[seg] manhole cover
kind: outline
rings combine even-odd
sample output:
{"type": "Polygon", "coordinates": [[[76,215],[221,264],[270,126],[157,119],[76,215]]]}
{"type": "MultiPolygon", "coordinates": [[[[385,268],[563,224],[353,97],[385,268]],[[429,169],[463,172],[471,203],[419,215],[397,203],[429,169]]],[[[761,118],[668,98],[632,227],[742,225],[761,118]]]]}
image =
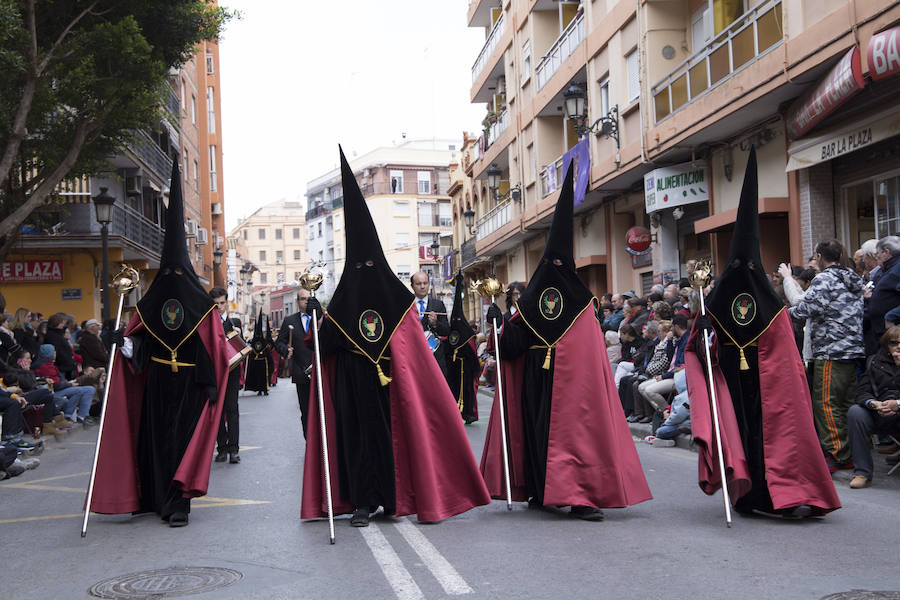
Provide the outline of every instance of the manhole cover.
{"type": "Polygon", "coordinates": [[[900,591],[880,591],[858,590],[852,590],[850,591],[831,594],[822,598],[822,600],[900,600],[900,591]]]}
{"type": "Polygon", "coordinates": [[[133,573],[101,581],[90,588],[89,593],[94,597],[114,599],[128,599],[165,598],[190,595],[207,592],[232,585],[243,577],[241,573],[230,569],[205,567],[174,567],[172,568],[133,573]]]}

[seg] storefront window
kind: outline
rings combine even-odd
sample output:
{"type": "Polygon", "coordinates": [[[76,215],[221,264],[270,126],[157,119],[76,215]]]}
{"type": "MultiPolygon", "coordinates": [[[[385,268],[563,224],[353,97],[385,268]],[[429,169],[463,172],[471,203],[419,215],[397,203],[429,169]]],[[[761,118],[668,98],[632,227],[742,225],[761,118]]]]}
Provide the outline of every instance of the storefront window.
{"type": "Polygon", "coordinates": [[[896,176],[875,181],[875,198],[877,213],[876,230],[878,239],[888,235],[897,235],[900,230],[900,192],[900,177],[896,176]]]}

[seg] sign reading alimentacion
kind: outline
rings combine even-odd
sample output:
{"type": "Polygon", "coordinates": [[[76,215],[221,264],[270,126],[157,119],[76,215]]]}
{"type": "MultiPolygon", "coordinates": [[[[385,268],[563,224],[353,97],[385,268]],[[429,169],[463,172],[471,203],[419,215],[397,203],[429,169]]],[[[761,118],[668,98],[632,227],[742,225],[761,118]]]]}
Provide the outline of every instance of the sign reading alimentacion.
{"type": "Polygon", "coordinates": [[[659,168],[645,175],[645,206],[647,214],[664,209],[699,202],[709,201],[709,188],[707,174],[707,167],[705,161],[698,161],[693,163],[687,163],[670,167],[659,168]]]}

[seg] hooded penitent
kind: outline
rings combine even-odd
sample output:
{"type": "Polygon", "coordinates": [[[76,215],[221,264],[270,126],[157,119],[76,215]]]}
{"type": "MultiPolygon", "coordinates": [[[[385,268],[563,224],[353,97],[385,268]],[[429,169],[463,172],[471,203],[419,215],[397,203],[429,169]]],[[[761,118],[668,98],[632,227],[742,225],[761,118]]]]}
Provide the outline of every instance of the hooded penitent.
{"type": "Polygon", "coordinates": [[[518,312],[503,325],[500,341],[500,372],[505,398],[500,399],[498,384],[480,466],[493,498],[505,498],[499,404],[505,402],[508,428],[510,481],[513,499],[533,501],[545,505],[592,507],[621,507],[645,501],[651,497],[617,394],[602,331],[593,309],[594,296],[577,275],[573,254],[573,177],[571,164],[566,172],[543,257],[517,304],[518,312]]]}
{"type": "Polygon", "coordinates": [[[447,368],[446,373],[448,384],[464,419],[468,424],[478,419],[477,406],[477,394],[479,367],[476,352],[475,334],[464,313],[462,304],[465,291],[465,283],[463,275],[459,271],[454,280],[455,291],[453,308],[450,319],[450,331],[447,338],[447,368]]]}
{"type": "MultiPolygon", "coordinates": [[[[386,513],[415,514],[423,521],[438,521],[489,501],[457,409],[424,336],[411,293],[391,269],[383,253],[371,215],[351,169],[341,151],[347,258],[341,280],[332,298],[318,336],[322,362],[322,383],[335,511],[340,514],[361,507],[383,506],[386,513]]],[[[319,415],[315,409],[309,414],[301,516],[307,519],[326,514],[319,415]]],[[[316,399],[318,380],[313,379],[310,398],[316,399]]]]}
{"type": "Polygon", "coordinates": [[[257,318],[253,336],[250,343],[251,351],[247,363],[244,390],[268,393],[270,380],[273,369],[271,350],[273,343],[271,339],[271,332],[268,327],[268,317],[264,317],[261,310],[257,318]]]}
{"type": "MultiPolygon", "coordinates": [[[[710,349],[728,486],[731,498],[738,511],[777,511],[810,504],[820,514],[840,506],[815,433],[805,372],[793,338],[791,323],[783,304],[775,294],[760,259],[756,150],[751,148],[741,194],[728,261],[706,303],[715,334],[710,349]]],[[[721,487],[709,393],[705,373],[706,358],[700,329],[695,328],[687,345],[685,357],[694,441],[699,447],[699,483],[704,492],[711,494],[721,487]]]]}
{"type": "Polygon", "coordinates": [[[228,373],[230,352],[220,318],[214,311],[214,303],[201,286],[188,257],[184,227],[184,213],[180,174],[176,160],[173,164],[165,235],[158,274],[137,305],[137,313],[126,328],[125,335],[132,343],[131,357],[117,353],[109,382],[110,390],[105,419],[106,425],[98,459],[97,478],[91,508],[94,512],[115,513],[153,510],[164,518],[189,512],[189,499],[207,493],[210,460],[219,426],[228,373]]]}

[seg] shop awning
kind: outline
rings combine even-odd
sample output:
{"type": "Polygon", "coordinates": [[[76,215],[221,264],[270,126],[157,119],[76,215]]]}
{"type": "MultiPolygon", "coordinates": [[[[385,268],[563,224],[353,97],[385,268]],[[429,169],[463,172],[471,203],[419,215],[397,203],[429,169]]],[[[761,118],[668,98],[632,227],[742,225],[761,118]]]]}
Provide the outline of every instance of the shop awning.
{"type": "Polygon", "coordinates": [[[786,169],[787,172],[809,167],[850,153],[896,135],[900,134],[900,107],[894,107],[844,126],[832,128],[814,137],[802,138],[791,143],[788,150],[789,158],[786,169]]]}

